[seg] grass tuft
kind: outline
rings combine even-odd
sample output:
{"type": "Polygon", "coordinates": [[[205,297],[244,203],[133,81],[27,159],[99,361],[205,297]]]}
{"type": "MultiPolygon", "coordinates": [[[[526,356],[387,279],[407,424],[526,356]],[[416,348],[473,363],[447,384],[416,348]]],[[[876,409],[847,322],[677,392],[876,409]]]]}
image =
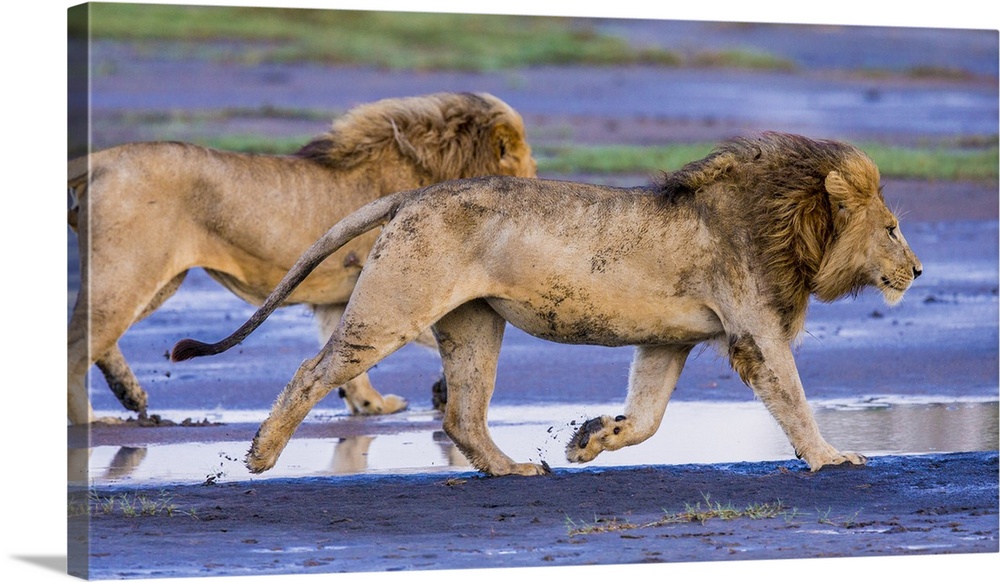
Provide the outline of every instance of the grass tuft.
{"type": "Polygon", "coordinates": [[[780,500],[773,503],[754,503],[743,509],[738,509],[730,503],[724,504],[712,502],[708,494],[703,494],[705,506],[700,501],[693,505],[685,503],[685,511],[666,514],[656,521],[644,523],[634,523],[613,517],[609,519],[595,517],[594,522],[589,524],[578,523],[567,516],[568,536],[603,533],[622,532],[632,530],[666,526],[667,525],[697,522],[703,524],[712,519],[731,520],[743,518],[750,519],[768,519],[789,515],[798,515],[797,510],[787,508],[780,500]]]}
{"type": "Polygon", "coordinates": [[[138,493],[123,493],[107,496],[103,496],[91,489],[85,498],[71,498],[68,508],[68,517],[75,517],[120,514],[125,517],[133,518],[155,516],[188,516],[197,518],[194,511],[182,510],[173,501],[173,497],[164,491],[160,491],[158,497],[151,497],[147,495],[138,493]]]}

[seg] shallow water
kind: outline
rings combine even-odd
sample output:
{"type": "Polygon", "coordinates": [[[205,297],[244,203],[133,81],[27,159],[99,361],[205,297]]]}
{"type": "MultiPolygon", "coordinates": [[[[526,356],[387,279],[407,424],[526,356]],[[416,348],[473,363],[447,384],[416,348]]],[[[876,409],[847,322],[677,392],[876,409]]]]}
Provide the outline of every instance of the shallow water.
{"type": "MultiPolygon", "coordinates": [[[[439,428],[425,429],[439,417],[431,411],[413,411],[394,416],[392,421],[421,428],[379,435],[381,419],[348,418],[342,412],[316,411],[306,423],[341,422],[360,423],[371,431],[346,438],[293,437],[275,467],[263,475],[251,476],[241,463],[248,441],[188,442],[128,447],[108,446],[70,450],[72,481],[80,483],[88,458],[92,485],[109,485],[216,482],[333,475],[407,473],[456,473],[474,470],[439,428]]],[[[813,404],[817,420],[826,439],[838,448],[857,451],[869,456],[991,450],[998,449],[998,402],[990,399],[970,399],[944,403],[926,400],[875,397],[862,400],[829,400],[813,404]]],[[[606,452],[586,466],[628,466],[650,464],[693,464],[793,459],[794,453],[780,429],[761,403],[671,402],[659,431],[646,442],[618,451],[606,452]]],[[[509,455],[518,461],[546,462],[554,468],[571,467],[562,451],[579,422],[604,413],[617,413],[615,405],[498,406],[490,409],[490,426],[495,442],[509,455]]],[[[245,411],[206,417],[218,423],[258,423],[267,413],[245,411]]],[[[174,411],[171,416],[184,417],[184,411],[174,411]]],[[[192,427],[191,437],[197,438],[197,429],[192,427]]]]}

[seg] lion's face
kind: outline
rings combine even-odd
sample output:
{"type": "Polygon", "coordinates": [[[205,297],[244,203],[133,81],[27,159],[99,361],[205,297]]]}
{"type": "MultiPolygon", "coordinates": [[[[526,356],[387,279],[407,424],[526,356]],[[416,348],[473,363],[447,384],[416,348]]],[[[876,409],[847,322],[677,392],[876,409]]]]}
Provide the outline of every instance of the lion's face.
{"type": "Polygon", "coordinates": [[[890,305],[897,304],[922,270],[922,265],[910,248],[901,231],[897,219],[885,206],[881,204],[869,211],[873,216],[867,220],[869,232],[867,250],[866,269],[872,284],[881,291],[886,302],[890,305]]]}
{"type": "Polygon", "coordinates": [[[817,279],[820,299],[829,300],[867,286],[873,286],[881,291],[888,305],[896,305],[922,271],[922,265],[904,238],[897,218],[886,206],[877,186],[851,183],[836,172],[832,172],[825,181],[835,213],[836,233],[832,248],[825,257],[817,279]]]}

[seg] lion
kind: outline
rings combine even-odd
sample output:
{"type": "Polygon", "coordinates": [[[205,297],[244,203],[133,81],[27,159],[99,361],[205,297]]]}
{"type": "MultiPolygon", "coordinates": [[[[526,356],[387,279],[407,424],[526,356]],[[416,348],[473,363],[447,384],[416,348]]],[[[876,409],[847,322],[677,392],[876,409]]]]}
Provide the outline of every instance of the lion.
{"type": "MultiPolygon", "coordinates": [[[[73,424],[118,420],[96,418],[86,392],[86,372],[95,361],[124,406],[146,417],[147,398],[116,343],[131,325],[153,312],[178,289],[188,270],[199,266],[230,291],[254,305],[261,302],[303,251],[333,223],[380,196],[445,180],[495,174],[534,178],[537,170],[519,113],[492,94],[442,93],[423,96],[383,100],[353,108],[333,123],[331,131],[315,138],[291,156],[257,155],[220,151],[183,143],[130,143],[70,161],[68,183],[77,201],[69,213],[69,224],[78,231],[81,256],[81,291],[71,317],[68,335],[68,417],[73,424]]],[[[324,339],[334,331],[377,233],[366,233],[351,242],[312,275],[283,304],[303,303],[311,306],[324,339]]],[[[353,414],[392,413],[408,406],[404,398],[376,393],[364,372],[346,382],[342,393],[353,414]]],[[[429,332],[421,340],[434,347],[429,332]]]]}
{"type": "Polygon", "coordinates": [[[506,322],[542,339],[571,344],[636,345],[623,413],[586,420],[571,437],[565,452],[570,462],[588,462],[600,453],[645,441],[657,430],[689,352],[700,343],[715,345],[779,423],[797,454],[812,471],[837,463],[865,464],[864,455],[838,451],[821,436],[798,376],[791,346],[803,327],[810,295],[826,303],[874,286],[889,304],[896,304],[923,269],[883,199],[878,168],[866,154],[851,145],[776,132],[724,141],[709,156],[663,176],[653,187],[616,188],[569,182],[493,177],[449,182],[377,200],[342,220],[311,246],[247,323],[216,345],[182,339],[171,352],[175,361],[224,351],[247,336],[326,257],[359,234],[384,222],[339,326],[317,356],[304,362],[279,396],[252,441],[245,463],[253,474],[270,469],[307,412],[334,387],[364,371],[431,326],[437,339],[449,390],[443,420],[444,430],[477,469],[490,475],[547,473],[548,464],[517,463],[496,447],[485,422],[506,322]]]}

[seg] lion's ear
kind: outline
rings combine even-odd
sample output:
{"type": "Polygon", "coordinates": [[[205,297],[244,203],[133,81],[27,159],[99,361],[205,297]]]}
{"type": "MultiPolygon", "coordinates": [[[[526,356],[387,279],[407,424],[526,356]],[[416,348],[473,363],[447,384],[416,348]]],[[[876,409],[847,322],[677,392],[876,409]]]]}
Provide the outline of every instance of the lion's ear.
{"type": "Polygon", "coordinates": [[[518,137],[518,132],[507,123],[500,123],[493,127],[493,141],[495,157],[498,161],[502,161],[508,153],[515,148],[518,137]]]}
{"type": "Polygon", "coordinates": [[[857,196],[855,189],[848,183],[838,171],[833,170],[826,176],[824,184],[830,198],[831,205],[834,209],[843,211],[848,209],[852,202],[857,196]]]}

